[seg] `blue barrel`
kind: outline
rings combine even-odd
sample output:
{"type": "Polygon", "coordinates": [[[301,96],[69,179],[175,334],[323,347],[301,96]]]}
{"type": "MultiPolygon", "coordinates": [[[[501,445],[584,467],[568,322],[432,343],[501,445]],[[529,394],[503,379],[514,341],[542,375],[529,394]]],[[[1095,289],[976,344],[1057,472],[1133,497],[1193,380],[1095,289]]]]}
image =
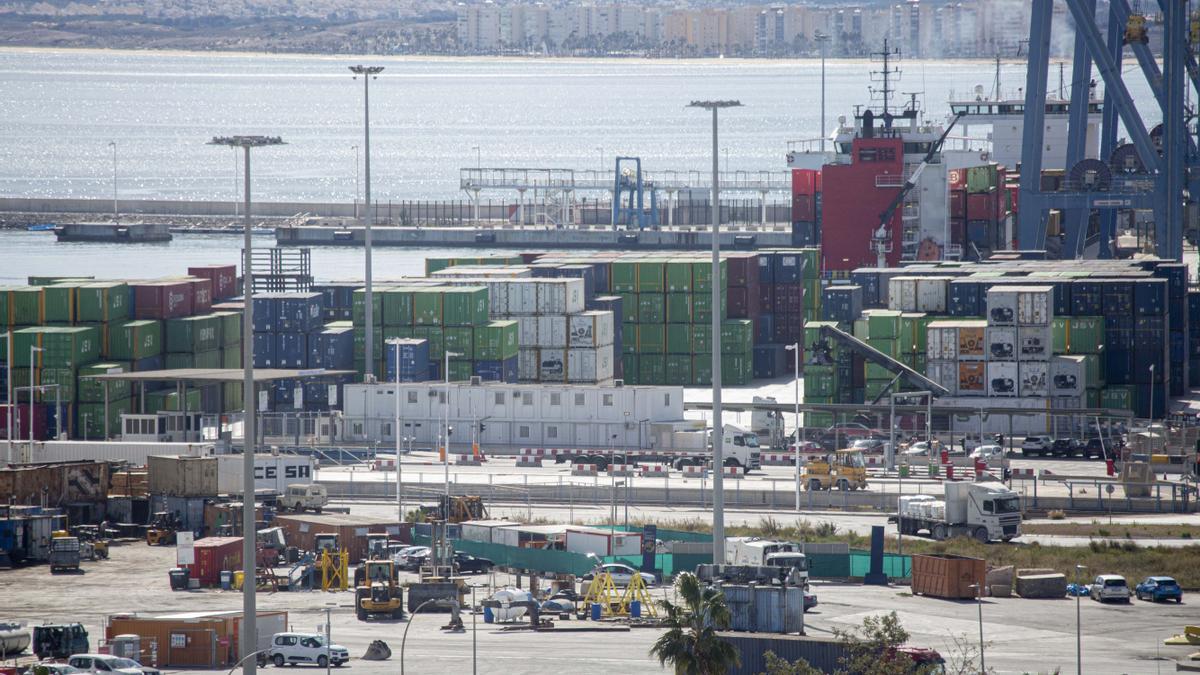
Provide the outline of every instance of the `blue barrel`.
{"type": "Polygon", "coordinates": [[[632,600],[630,603],[630,614],[631,618],[640,618],[641,614],[641,602],[638,600],[632,600]]]}
{"type": "Polygon", "coordinates": [[[485,623],[488,624],[494,623],[495,619],[494,613],[491,607],[485,605],[483,611],[483,618],[485,623]]]}
{"type": "Polygon", "coordinates": [[[233,572],[228,570],[220,571],[220,586],[222,590],[231,590],[232,586],[232,580],[233,572]]]}
{"type": "Polygon", "coordinates": [[[599,603],[593,603],[591,606],[591,618],[593,621],[597,621],[601,620],[602,614],[602,605],[599,603]]]}

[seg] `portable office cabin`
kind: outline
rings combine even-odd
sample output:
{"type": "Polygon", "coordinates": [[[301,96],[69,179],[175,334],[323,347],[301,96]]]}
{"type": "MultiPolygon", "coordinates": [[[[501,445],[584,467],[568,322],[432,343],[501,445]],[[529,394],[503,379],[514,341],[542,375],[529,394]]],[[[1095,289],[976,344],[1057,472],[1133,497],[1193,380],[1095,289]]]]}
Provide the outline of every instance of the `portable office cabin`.
{"type": "MultiPolygon", "coordinates": [[[[142,640],[141,664],[162,668],[226,668],[237,663],[240,652],[239,642],[242,612],[237,611],[189,612],[148,617],[135,614],[110,615],[105,626],[105,637],[110,641],[119,635],[138,635],[142,640]]],[[[255,650],[268,649],[273,634],[288,631],[288,614],[284,611],[257,611],[258,638],[255,650]]]]}

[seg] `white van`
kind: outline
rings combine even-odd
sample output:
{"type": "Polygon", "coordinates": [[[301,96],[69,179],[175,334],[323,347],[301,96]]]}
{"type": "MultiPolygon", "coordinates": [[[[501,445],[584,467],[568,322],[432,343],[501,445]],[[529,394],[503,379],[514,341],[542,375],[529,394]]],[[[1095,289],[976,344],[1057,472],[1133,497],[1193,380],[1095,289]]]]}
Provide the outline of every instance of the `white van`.
{"type": "Polygon", "coordinates": [[[324,486],[317,484],[295,484],[287,486],[284,494],[278,499],[279,507],[283,510],[293,510],[297,511],[310,510],[320,513],[328,502],[327,490],[324,486]]]}

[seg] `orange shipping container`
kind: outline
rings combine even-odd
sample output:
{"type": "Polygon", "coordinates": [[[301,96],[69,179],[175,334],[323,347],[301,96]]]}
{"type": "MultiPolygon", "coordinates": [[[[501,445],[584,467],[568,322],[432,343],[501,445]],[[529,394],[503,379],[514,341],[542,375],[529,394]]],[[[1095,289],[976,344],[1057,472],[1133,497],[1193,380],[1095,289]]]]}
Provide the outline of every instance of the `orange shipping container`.
{"type": "Polygon", "coordinates": [[[959,381],[958,388],[959,392],[977,392],[981,394],[984,392],[986,380],[986,362],[961,362],[958,364],[959,368],[959,381]]]}
{"type": "Polygon", "coordinates": [[[946,555],[913,555],[912,560],[912,593],[950,599],[963,599],[976,597],[976,590],[983,587],[986,573],[986,564],[983,559],[946,555]],[[969,587],[976,584],[977,589],[969,587]]]}
{"type": "Polygon", "coordinates": [[[985,355],[985,322],[970,322],[980,324],[979,326],[969,325],[960,325],[958,329],[958,336],[959,340],[958,351],[959,358],[974,358],[983,359],[985,355]]]}

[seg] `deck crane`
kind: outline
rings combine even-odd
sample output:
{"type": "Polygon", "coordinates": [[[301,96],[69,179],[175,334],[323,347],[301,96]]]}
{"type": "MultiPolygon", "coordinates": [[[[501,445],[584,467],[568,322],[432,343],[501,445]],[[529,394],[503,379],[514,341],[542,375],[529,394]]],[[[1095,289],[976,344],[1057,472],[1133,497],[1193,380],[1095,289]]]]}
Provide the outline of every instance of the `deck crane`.
{"type": "Polygon", "coordinates": [[[886,256],[892,252],[892,245],[889,233],[888,223],[907,195],[916,185],[922,172],[939,152],[946,139],[957,122],[966,113],[958,113],[951,120],[942,134],[931,146],[919,165],[905,181],[896,195],[880,215],[879,226],[872,235],[871,247],[877,256],[877,267],[882,268],[887,267],[886,256]]]}

